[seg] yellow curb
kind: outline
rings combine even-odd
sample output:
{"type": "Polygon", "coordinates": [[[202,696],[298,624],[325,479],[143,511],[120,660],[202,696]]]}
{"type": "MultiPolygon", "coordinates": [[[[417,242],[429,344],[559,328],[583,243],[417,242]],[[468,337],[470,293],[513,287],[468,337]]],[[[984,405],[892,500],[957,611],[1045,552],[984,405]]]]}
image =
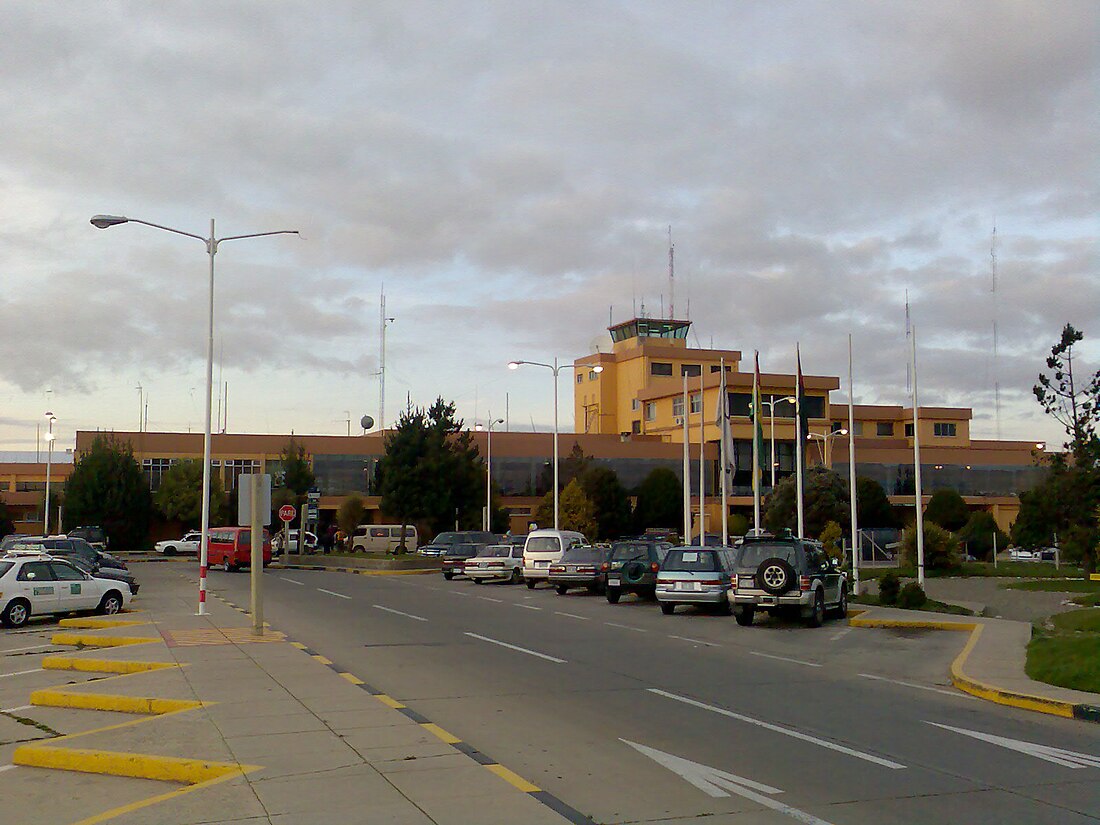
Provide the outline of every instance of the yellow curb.
{"type": "Polygon", "coordinates": [[[107,636],[99,636],[88,634],[54,633],[50,642],[55,645],[65,645],[91,647],[112,647],[142,644],[160,641],[162,639],[143,637],[107,636]]]}
{"type": "Polygon", "coordinates": [[[534,785],[507,768],[499,764],[490,764],[483,766],[487,769],[500,777],[518,789],[526,793],[538,792],[541,790],[538,786],[534,785]]]}
{"type": "Polygon", "coordinates": [[[361,685],[365,682],[352,674],[347,672],[339,672],[339,675],[346,680],[355,685],[361,685]]]}
{"type": "Polygon", "coordinates": [[[327,665],[333,664],[332,661],[323,656],[319,654],[312,654],[311,657],[322,664],[327,665]]]}
{"type": "Polygon", "coordinates": [[[61,619],[58,623],[60,627],[88,629],[104,629],[120,627],[148,625],[148,621],[136,619],[115,619],[105,618],[79,617],[61,619]]]}
{"type": "Polygon", "coordinates": [[[921,629],[932,629],[954,631],[972,631],[977,625],[973,623],[939,621],[931,620],[901,620],[864,618],[853,618],[849,620],[849,626],[868,628],[898,628],[921,629]]]}
{"type": "Polygon", "coordinates": [[[300,650],[305,650],[308,648],[305,644],[298,642],[289,642],[292,646],[300,650]]]}
{"type": "Polygon", "coordinates": [[[24,745],[16,749],[12,759],[14,764],[25,766],[183,783],[193,785],[220,778],[227,774],[241,774],[259,767],[191,759],[89,749],[57,748],[39,745],[24,745]]]}
{"type": "Polygon", "coordinates": [[[361,575],[410,575],[439,573],[442,568],[428,568],[426,569],[392,570],[381,570],[355,569],[354,572],[361,575]]]}
{"type": "Polygon", "coordinates": [[[46,670],[66,670],[123,674],[138,673],[180,666],[175,663],[104,660],[100,659],[81,659],[70,657],[52,656],[42,659],[41,666],[46,670]]]}
{"type": "Polygon", "coordinates": [[[202,707],[203,702],[192,700],[160,699],[160,698],[102,694],[90,694],[78,693],[61,690],[46,689],[35,691],[30,695],[30,704],[37,706],[82,709],[127,713],[159,715],[202,707]]]}
{"type": "Polygon", "coordinates": [[[462,740],[447,731],[434,723],[421,723],[421,727],[428,731],[447,744],[453,744],[460,743],[462,740]]]}
{"type": "Polygon", "coordinates": [[[386,694],[374,694],[376,699],[390,707],[396,709],[401,709],[407,707],[386,694]]]}

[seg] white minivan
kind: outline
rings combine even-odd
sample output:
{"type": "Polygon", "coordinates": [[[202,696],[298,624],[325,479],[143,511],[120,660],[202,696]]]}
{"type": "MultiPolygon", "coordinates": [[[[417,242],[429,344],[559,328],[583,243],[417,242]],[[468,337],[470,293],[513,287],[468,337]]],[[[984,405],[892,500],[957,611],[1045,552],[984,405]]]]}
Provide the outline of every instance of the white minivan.
{"type": "MultiPolygon", "coordinates": [[[[371,552],[395,552],[401,542],[402,525],[361,525],[355,528],[351,541],[351,547],[352,551],[371,552]]],[[[405,525],[405,544],[407,552],[415,552],[418,546],[418,535],[416,527],[412,525],[405,525]]]]}
{"type": "Polygon", "coordinates": [[[559,561],[565,551],[576,546],[589,544],[584,535],[578,532],[547,529],[533,530],[527,537],[523,555],[523,576],[529,589],[533,589],[538,581],[548,580],[549,566],[553,563],[559,561]]]}

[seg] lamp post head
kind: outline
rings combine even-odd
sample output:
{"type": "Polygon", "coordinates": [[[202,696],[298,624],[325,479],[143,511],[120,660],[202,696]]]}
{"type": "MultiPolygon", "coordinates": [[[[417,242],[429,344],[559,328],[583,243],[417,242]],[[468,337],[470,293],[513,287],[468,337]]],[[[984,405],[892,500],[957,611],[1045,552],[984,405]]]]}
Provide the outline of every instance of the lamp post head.
{"type": "Polygon", "coordinates": [[[515,370],[519,368],[521,362],[517,361],[512,361],[508,363],[508,368],[511,370],[515,370]]]}
{"type": "Polygon", "coordinates": [[[1046,444],[1045,442],[1040,441],[1035,443],[1035,449],[1040,450],[1045,450],[1046,444]]]}
{"type": "Polygon", "coordinates": [[[97,228],[101,229],[105,229],[115,225],[126,223],[129,219],[121,216],[107,215],[94,215],[90,220],[90,223],[97,228]]]}
{"type": "Polygon", "coordinates": [[[848,429],[846,428],[841,428],[835,431],[835,435],[844,436],[848,435],[848,429]]]}
{"type": "Polygon", "coordinates": [[[474,431],[480,432],[484,430],[485,429],[480,423],[476,423],[474,427],[474,431]]]}
{"type": "Polygon", "coordinates": [[[592,369],[593,372],[598,374],[604,372],[604,367],[600,364],[596,364],[592,369]]]}
{"type": "Polygon", "coordinates": [[[504,423],[504,419],[500,418],[495,420],[490,423],[494,424],[500,424],[504,423]]]}

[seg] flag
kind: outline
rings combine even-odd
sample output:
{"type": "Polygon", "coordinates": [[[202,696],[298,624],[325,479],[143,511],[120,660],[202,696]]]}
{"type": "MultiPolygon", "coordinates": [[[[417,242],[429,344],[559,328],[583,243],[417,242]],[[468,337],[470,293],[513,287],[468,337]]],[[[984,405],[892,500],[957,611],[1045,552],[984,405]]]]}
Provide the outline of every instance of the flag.
{"type": "Polygon", "coordinates": [[[796,413],[798,417],[799,437],[802,441],[799,458],[801,469],[805,471],[806,440],[808,440],[809,426],[808,422],[809,416],[806,403],[805,383],[800,360],[800,352],[796,344],[797,385],[796,394],[796,413]]]}
{"type": "Polygon", "coordinates": [[[725,374],[723,370],[720,382],[718,396],[716,400],[715,425],[719,428],[720,446],[723,458],[723,470],[728,480],[735,470],[732,461],[733,454],[732,435],[730,428],[728,398],[728,392],[726,388],[725,374]]]}
{"type": "Polygon", "coordinates": [[[752,407],[752,417],[754,425],[754,485],[762,488],[762,480],[767,461],[764,448],[763,423],[763,411],[759,359],[759,355],[756,351],[754,363],[754,377],[752,407]]]}

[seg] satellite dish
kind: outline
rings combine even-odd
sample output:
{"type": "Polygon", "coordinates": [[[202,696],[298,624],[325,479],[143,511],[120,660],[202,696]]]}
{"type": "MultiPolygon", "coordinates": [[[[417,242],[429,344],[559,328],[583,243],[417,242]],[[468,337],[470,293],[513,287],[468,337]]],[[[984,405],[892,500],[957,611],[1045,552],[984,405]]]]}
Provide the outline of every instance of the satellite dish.
{"type": "Polygon", "coordinates": [[[364,431],[371,429],[374,425],[374,419],[368,415],[363,415],[360,421],[361,426],[364,431]]]}
{"type": "Polygon", "coordinates": [[[589,343],[589,353],[608,353],[612,351],[613,342],[609,333],[605,333],[591,339],[589,343]]]}

